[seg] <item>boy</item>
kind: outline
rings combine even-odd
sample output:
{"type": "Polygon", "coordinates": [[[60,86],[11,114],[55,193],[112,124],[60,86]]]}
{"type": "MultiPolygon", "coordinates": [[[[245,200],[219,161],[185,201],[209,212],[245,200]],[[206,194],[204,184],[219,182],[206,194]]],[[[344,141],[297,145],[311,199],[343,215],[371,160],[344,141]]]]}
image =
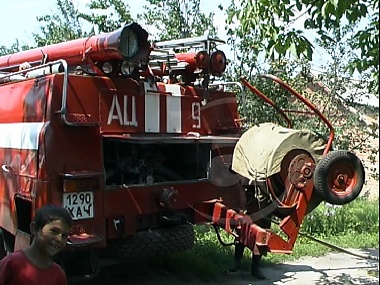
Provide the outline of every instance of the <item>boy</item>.
{"type": "Polygon", "coordinates": [[[39,209],[30,225],[30,228],[33,240],[30,246],[22,250],[13,253],[0,260],[0,285],[66,285],[67,283],[64,272],[59,265],[52,261],[52,257],[57,253],[62,250],[66,243],[72,224],[72,219],[70,214],[65,208],[49,204],[39,209]]]}

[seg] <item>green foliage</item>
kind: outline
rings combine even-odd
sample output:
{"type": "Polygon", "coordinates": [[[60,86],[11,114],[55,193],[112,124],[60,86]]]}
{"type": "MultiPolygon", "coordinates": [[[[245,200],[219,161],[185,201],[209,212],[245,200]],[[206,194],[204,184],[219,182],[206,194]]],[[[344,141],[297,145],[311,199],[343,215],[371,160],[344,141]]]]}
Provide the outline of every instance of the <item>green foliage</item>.
{"type": "MultiPolygon", "coordinates": [[[[373,162],[379,150],[370,145],[372,140],[378,138],[378,122],[364,123],[361,113],[356,111],[358,98],[363,97],[369,88],[369,74],[363,73],[359,81],[353,81],[347,69],[347,63],[357,55],[346,45],[347,37],[352,30],[350,25],[331,31],[331,36],[317,42],[320,47],[331,56],[331,60],[321,67],[323,71],[315,75],[308,60],[304,59],[272,61],[271,65],[265,68],[255,65],[248,52],[243,56],[247,61],[242,61],[238,64],[230,64],[227,80],[234,81],[238,77],[246,77],[251,84],[255,86],[266,95],[283,110],[310,111],[293,96],[282,88],[268,80],[261,78],[259,74],[268,73],[277,76],[317,107],[327,118],[335,129],[335,137],[333,143],[334,149],[345,149],[355,152],[368,153],[373,162]],[[348,92],[349,96],[341,97],[348,92]]],[[[239,101],[240,114],[245,118],[245,129],[253,125],[264,122],[273,122],[286,127],[286,121],[273,108],[251,92],[247,90],[245,100],[240,94],[239,101]]],[[[327,139],[329,132],[326,124],[317,117],[293,112],[286,115],[293,120],[293,128],[300,129],[306,128],[314,131],[327,139]]],[[[368,106],[361,106],[360,111],[364,110],[371,115],[378,113],[378,108],[372,108],[371,113],[368,106]]],[[[375,175],[374,168],[368,172],[373,176],[375,175]]]]}
{"type": "Polygon", "coordinates": [[[57,11],[52,15],[45,15],[36,18],[40,23],[40,32],[33,34],[34,39],[37,46],[42,46],[94,35],[95,33],[106,32],[110,32],[120,27],[124,24],[133,21],[130,12],[129,6],[125,4],[122,0],[92,0],[88,5],[90,10],[89,14],[84,13],[77,10],[72,0],[57,0],[57,11]],[[88,32],[82,27],[89,25],[91,28],[88,32]]]}
{"type": "MultiPolygon", "coordinates": [[[[356,58],[356,54],[345,44],[352,29],[349,25],[333,30],[331,35],[334,40],[327,38],[317,42],[333,59],[320,68],[324,71],[311,81],[316,82],[322,82],[328,92],[314,93],[313,102],[321,102],[321,97],[325,96],[322,110],[335,128],[336,135],[335,146],[338,149],[348,149],[353,151],[366,152],[377,151],[371,147],[369,138],[378,139],[378,123],[369,124],[364,122],[359,112],[354,111],[358,106],[359,98],[366,96],[371,88],[370,79],[369,81],[370,74],[363,72],[358,80],[352,80],[350,72],[347,69],[349,62],[356,58]],[[343,99],[342,94],[348,94],[343,99]]],[[[361,110],[371,108],[363,106],[361,110]]]]}
{"type": "Polygon", "coordinates": [[[79,13],[78,17],[85,20],[93,25],[93,32],[96,27],[98,32],[110,32],[115,30],[120,27],[124,24],[134,21],[130,13],[130,7],[121,0],[92,0],[88,6],[91,11],[95,10],[97,12],[91,12],[90,14],[79,13]]]}
{"type": "Polygon", "coordinates": [[[357,32],[353,38],[349,41],[350,47],[354,50],[360,50],[360,55],[357,56],[349,63],[348,68],[351,74],[356,70],[360,73],[367,71],[370,75],[369,82],[369,88],[373,93],[378,94],[379,92],[379,73],[378,69],[379,61],[378,53],[379,43],[379,13],[375,13],[372,17],[370,17],[369,23],[364,29],[357,32]]]}
{"type": "MultiPolygon", "coordinates": [[[[305,256],[318,257],[328,253],[332,251],[332,249],[320,244],[313,241],[305,237],[300,236],[297,240],[293,253],[289,255],[279,254],[269,254],[263,261],[264,264],[270,265],[274,263],[280,263],[288,261],[293,261],[305,256]]],[[[360,249],[377,248],[379,245],[379,239],[378,234],[372,233],[354,233],[350,234],[346,234],[340,235],[328,236],[321,238],[323,241],[345,248],[353,248],[360,249]]]]}
{"type": "Polygon", "coordinates": [[[303,222],[301,231],[316,236],[320,236],[324,237],[335,236],[346,234],[378,233],[379,229],[379,206],[378,201],[372,201],[365,198],[359,198],[348,204],[340,206],[328,204],[323,202],[313,211],[307,216],[303,222]]]}
{"type": "MultiPolygon", "coordinates": [[[[72,0],[57,0],[56,11],[51,15],[47,15],[36,17],[40,24],[40,31],[33,34],[35,46],[43,46],[93,35],[102,32],[110,32],[115,30],[125,24],[133,21],[128,4],[121,0],[93,0],[87,5],[90,11],[86,13],[79,11],[75,6],[72,0]],[[88,30],[84,29],[88,26],[92,27],[88,30]]],[[[160,31],[155,34],[150,28],[151,36],[158,36],[158,40],[163,40],[197,36],[203,35],[208,30],[211,36],[216,36],[216,29],[213,23],[214,12],[207,15],[200,12],[200,0],[192,0],[172,1],[174,0],[161,1],[149,0],[143,15],[138,15],[138,18],[145,20],[146,24],[160,31]]],[[[0,52],[3,54],[15,52],[21,49],[17,44],[10,48],[0,47],[0,52]]]]}
{"type": "Polygon", "coordinates": [[[138,18],[144,19],[147,25],[154,27],[158,32],[155,34],[150,34],[157,40],[167,40],[192,37],[203,35],[207,30],[211,36],[216,36],[216,29],[213,23],[214,12],[207,15],[200,11],[200,0],[167,0],[163,1],[155,0],[147,0],[149,5],[144,6],[145,11],[142,15],[138,15],[138,18]]]}
{"type": "Polygon", "coordinates": [[[226,10],[227,16],[227,32],[230,37],[230,42],[236,44],[236,49],[243,53],[247,52],[250,47],[256,58],[263,53],[267,59],[280,60],[287,56],[294,56],[311,60],[314,48],[307,36],[307,30],[313,30],[317,32],[320,40],[331,38],[330,32],[340,27],[345,23],[357,29],[350,34],[350,40],[347,42],[351,49],[361,51],[360,57],[351,61],[349,70],[352,74],[356,69],[360,72],[367,71],[373,72],[370,85],[375,94],[378,89],[378,64],[379,60],[378,53],[379,39],[378,8],[378,0],[342,1],[331,0],[327,1],[318,0],[314,1],[308,0],[287,1],[277,0],[273,1],[263,0],[256,1],[242,0],[236,4],[234,0],[226,10]],[[295,21],[299,21],[303,17],[305,32],[292,29],[292,25],[295,21]],[[364,18],[370,22],[364,29],[357,26],[364,18]]]}
{"type": "Polygon", "coordinates": [[[76,39],[85,36],[86,34],[82,29],[78,16],[78,11],[75,7],[71,0],[57,0],[57,12],[52,15],[46,15],[37,17],[37,19],[40,23],[40,33],[33,33],[34,40],[37,46],[43,46],[57,43],[61,42],[76,39]]]}
{"type": "MultiPolygon", "coordinates": [[[[154,259],[154,263],[155,265],[165,269],[185,280],[189,280],[194,279],[195,276],[204,281],[210,281],[214,279],[227,269],[233,255],[232,247],[225,247],[221,246],[216,237],[215,231],[213,230],[211,226],[201,225],[195,225],[196,237],[196,242],[193,249],[188,251],[168,256],[162,256],[154,259]]],[[[222,238],[226,241],[231,242],[232,238],[222,231],[222,238]]]]}
{"type": "Polygon", "coordinates": [[[21,45],[17,39],[16,42],[10,47],[0,46],[0,56],[14,53],[21,51],[30,49],[31,48],[27,45],[21,45]]]}

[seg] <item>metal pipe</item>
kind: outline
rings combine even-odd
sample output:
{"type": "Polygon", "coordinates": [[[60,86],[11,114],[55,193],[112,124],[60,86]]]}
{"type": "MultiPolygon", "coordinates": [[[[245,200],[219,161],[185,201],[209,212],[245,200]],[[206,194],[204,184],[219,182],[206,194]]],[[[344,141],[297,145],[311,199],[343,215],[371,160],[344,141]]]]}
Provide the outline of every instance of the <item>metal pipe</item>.
{"type": "Polygon", "coordinates": [[[273,75],[269,74],[263,74],[262,77],[270,79],[276,82],[282,86],[282,87],[288,91],[308,107],[316,114],[320,117],[320,118],[328,127],[330,131],[329,137],[326,146],[324,150],[323,155],[327,154],[330,151],[334,137],[334,131],[333,127],[327,118],[310,102],[293,89],[287,84],[280,79],[273,75]]]}
{"type": "Polygon", "coordinates": [[[136,58],[133,59],[137,61],[147,58],[150,52],[150,47],[147,40],[148,34],[141,26],[136,23],[131,23],[112,32],[55,44],[3,56],[0,57],[0,69],[8,67],[16,67],[25,62],[42,62],[47,55],[48,62],[63,59],[66,61],[69,66],[82,64],[86,59],[90,62],[114,59],[125,59],[130,60],[127,54],[136,55],[136,58]],[[131,42],[132,39],[138,42],[131,42]]]}

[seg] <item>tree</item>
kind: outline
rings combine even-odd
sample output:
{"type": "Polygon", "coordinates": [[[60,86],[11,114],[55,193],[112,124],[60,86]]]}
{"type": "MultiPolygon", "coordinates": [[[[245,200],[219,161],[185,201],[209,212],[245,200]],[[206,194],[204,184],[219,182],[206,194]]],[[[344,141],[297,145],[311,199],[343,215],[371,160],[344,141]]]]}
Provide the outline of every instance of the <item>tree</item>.
{"type": "Polygon", "coordinates": [[[92,12],[89,14],[79,13],[78,17],[85,20],[93,25],[92,33],[97,32],[97,33],[104,32],[110,32],[115,30],[120,27],[124,24],[129,23],[133,21],[130,11],[130,7],[121,0],[93,0],[88,5],[89,9],[97,11],[97,13],[92,12]],[[103,13],[98,13],[103,10],[103,13]]]}
{"type": "Polygon", "coordinates": [[[185,38],[203,35],[207,30],[211,36],[216,36],[216,29],[213,23],[214,12],[207,15],[200,12],[200,0],[164,0],[166,1],[158,0],[146,0],[150,4],[144,6],[145,12],[137,18],[143,17],[147,25],[154,27],[158,31],[155,37],[156,40],[165,40],[185,38]]]}
{"type": "MultiPolygon", "coordinates": [[[[324,71],[317,74],[311,69],[310,62],[306,59],[289,59],[275,60],[266,66],[261,68],[253,63],[243,62],[249,69],[242,69],[241,75],[247,77],[247,71],[250,70],[249,81],[265,94],[281,108],[287,110],[305,110],[302,104],[293,100],[289,93],[272,82],[260,78],[260,74],[265,73],[272,74],[280,78],[312,102],[328,119],[332,124],[335,130],[334,149],[346,149],[356,152],[369,154],[369,158],[374,162],[379,149],[374,147],[370,144],[378,138],[379,124],[374,122],[369,123],[364,120],[364,116],[370,107],[357,104],[357,97],[362,96],[367,84],[366,80],[358,81],[353,81],[346,69],[347,63],[357,56],[346,43],[352,29],[350,25],[332,30],[332,42],[328,37],[316,42],[318,46],[332,57],[320,68],[324,71]],[[347,98],[341,95],[350,90],[352,96],[347,98]]],[[[246,109],[246,128],[259,123],[272,122],[286,127],[286,122],[272,109],[258,97],[248,95],[244,105],[239,105],[241,114],[246,109]]],[[[306,116],[289,112],[288,116],[294,121],[293,128],[298,129],[306,128],[314,131],[327,139],[329,129],[316,117],[306,116]]],[[[377,176],[371,168],[368,173],[373,176],[377,176]]],[[[244,53],[241,57],[248,58],[244,53]]],[[[232,81],[234,74],[230,74],[232,81]]],[[[240,71],[240,65],[236,68],[240,71]]]]}
{"type": "Polygon", "coordinates": [[[298,0],[294,1],[286,0],[259,0],[255,1],[249,0],[241,0],[237,5],[233,0],[227,11],[228,17],[227,22],[230,26],[228,30],[230,37],[230,42],[240,42],[242,50],[249,48],[257,55],[262,51],[267,59],[282,59],[290,54],[311,60],[313,55],[313,45],[307,37],[307,31],[312,30],[316,31],[320,39],[328,39],[334,41],[330,34],[332,30],[346,23],[353,27],[358,25],[361,20],[366,19],[369,27],[362,28],[353,33],[348,43],[351,48],[355,50],[359,49],[361,53],[360,58],[353,59],[347,67],[351,74],[356,70],[360,72],[368,71],[373,74],[369,87],[374,91],[378,90],[378,67],[379,25],[378,0],[349,0],[345,1],[329,0],[298,0]],[[305,32],[291,28],[294,22],[303,18],[305,32]],[[230,25],[239,22],[237,28],[230,25]]]}
{"type": "Polygon", "coordinates": [[[72,0],[57,0],[57,12],[52,15],[47,15],[36,17],[40,24],[40,33],[33,33],[33,37],[36,45],[38,47],[75,39],[88,35],[87,33],[83,31],[78,15],[79,13],[72,2],[72,0]]]}
{"type": "Polygon", "coordinates": [[[75,7],[72,0],[57,0],[57,11],[52,15],[46,15],[37,17],[37,19],[40,23],[40,33],[33,34],[36,46],[42,46],[61,42],[94,35],[96,33],[112,31],[120,27],[124,24],[133,21],[130,12],[129,6],[125,4],[122,0],[93,0],[87,5],[90,10],[88,14],[78,11],[75,7]],[[91,26],[91,29],[87,32],[83,27],[87,25],[91,26]]]}
{"type": "MultiPolygon", "coordinates": [[[[134,21],[131,15],[129,5],[120,0],[92,0],[87,6],[91,12],[85,13],[77,10],[72,0],[57,0],[57,10],[52,16],[48,15],[37,17],[40,24],[40,33],[33,34],[37,46],[41,46],[93,35],[102,32],[110,32],[118,28],[127,23],[134,21]],[[88,26],[89,24],[92,28],[87,31],[82,27],[88,26]]],[[[200,0],[183,0],[179,1],[169,0],[163,1],[151,0],[147,0],[150,5],[143,7],[147,10],[141,15],[137,17],[145,20],[148,27],[148,32],[159,28],[158,38],[161,40],[186,37],[199,36],[208,30],[213,37],[216,33],[216,29],[213,25],[213,13],[206,15],[200,12],[200,0]]],[[[151,32],[151,37],[157,34],[151,32]]]]}
{"type": "Polygon", "coordinates": [[[26,50],[31,48],[27,45],[21,45],[17,39],[16,39],[15,43],[10,47],[2,46],[0,46],[0,56],[9,54],[16,53],[16,52],[26,50]]]}

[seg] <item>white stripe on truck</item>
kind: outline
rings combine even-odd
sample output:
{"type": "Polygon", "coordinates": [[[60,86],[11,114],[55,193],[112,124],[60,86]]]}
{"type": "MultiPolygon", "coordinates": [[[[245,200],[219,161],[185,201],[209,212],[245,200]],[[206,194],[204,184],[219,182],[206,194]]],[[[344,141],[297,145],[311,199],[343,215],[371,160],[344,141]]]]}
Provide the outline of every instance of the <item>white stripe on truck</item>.
{"type": "Polygon", "coordinates": [[[38,150],[39,135],[41,130],[45,123],[43,122],[25,122],[21,123],[0,123],[0,148],[26,149],[31,150],[38,150]]]}

